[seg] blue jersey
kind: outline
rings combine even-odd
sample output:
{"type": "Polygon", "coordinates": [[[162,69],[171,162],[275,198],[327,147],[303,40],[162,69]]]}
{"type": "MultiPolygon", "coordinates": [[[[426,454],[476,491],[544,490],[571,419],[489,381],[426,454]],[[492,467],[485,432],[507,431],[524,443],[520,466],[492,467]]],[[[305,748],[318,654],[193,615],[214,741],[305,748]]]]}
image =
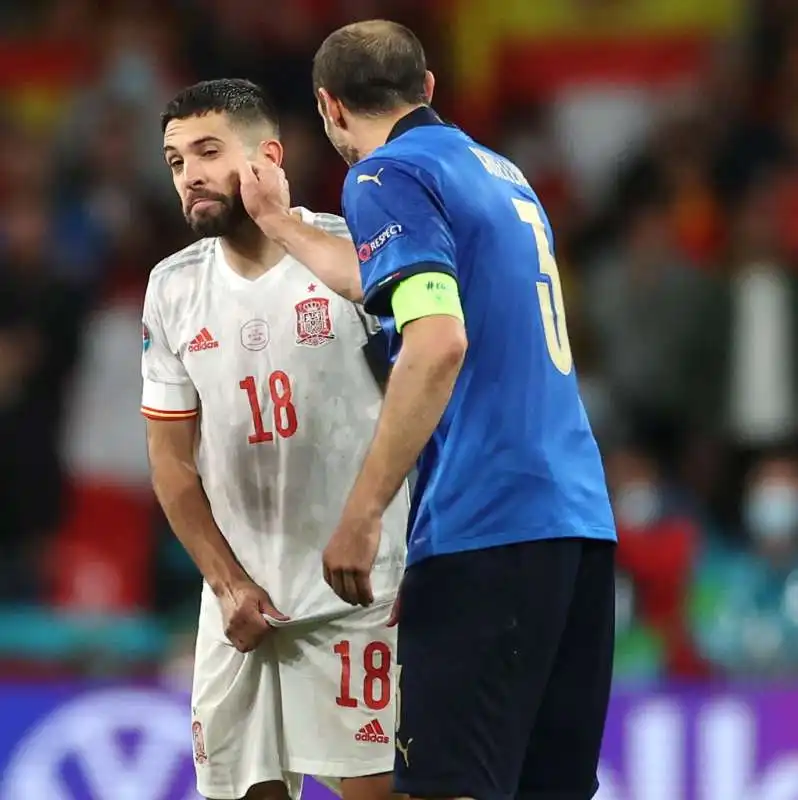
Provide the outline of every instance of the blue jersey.
{"type": "Polygon", "coordinates": [[[447,273],[458,281],[468,342],[464,363],[445,413],[420,457],[410,519],[408,564],[436,555],[541,539],[579,537],[616,541],[616,534],[600,455],[579,395],[567,333],[550,225],[536,196],[517,166],[477,143],[458,128],[443,123],[429,108],[419,109],[399,121],[387,143],[350,169],[343,190],[343,211],[358,249],[367,311],[382,317],[394,358],[402,341],[390,319],[392,290],[405,278],[418,273],[447,273]]]}

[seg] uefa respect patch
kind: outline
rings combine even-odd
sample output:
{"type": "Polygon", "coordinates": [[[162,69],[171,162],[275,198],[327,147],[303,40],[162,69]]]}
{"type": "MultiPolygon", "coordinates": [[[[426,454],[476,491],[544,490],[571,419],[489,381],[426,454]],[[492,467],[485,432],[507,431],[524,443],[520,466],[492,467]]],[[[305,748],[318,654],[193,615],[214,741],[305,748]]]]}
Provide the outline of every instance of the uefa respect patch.
{"type": "Polygon", "coordinates": [[[404,230],[402,225],[397,222],[390,222],[384,226],[372,237],[365,242],[358,246],[357,252],[360,263],[368,262],[375,254],[389,244],[404,235],[404,230]]]}

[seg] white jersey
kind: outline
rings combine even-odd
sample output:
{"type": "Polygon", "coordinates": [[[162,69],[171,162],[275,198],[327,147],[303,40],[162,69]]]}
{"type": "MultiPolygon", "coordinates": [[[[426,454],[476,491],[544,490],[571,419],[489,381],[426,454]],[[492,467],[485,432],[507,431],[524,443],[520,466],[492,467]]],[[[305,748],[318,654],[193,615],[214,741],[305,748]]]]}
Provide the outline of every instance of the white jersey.
{"type": "MultiPolygon", "coordinates": [[[[245,279],[228,266],[218,238],[199,241],[158,264],[150,275],[143,313],[142,414],[153,420],[185,419],[199,414],[198,468],[215,521],[247,573],[270,593],[276,606],[294,622],[335,616],[352,610],[323,581],[321,555],[335,527],[373,435],[383,397],[361,350],[366,340],[364,317],[357,307],[328,289],[303,265],[288,255],[256,280],[245,279]]],[[[408,497],[404,488],[384,515],[380,549],[371,578],[376,604],[393,600],[404,566],[408,497]]],[[[300,210],[305,221],[339,235],[349,235],[342,218],[300,210]]]]}

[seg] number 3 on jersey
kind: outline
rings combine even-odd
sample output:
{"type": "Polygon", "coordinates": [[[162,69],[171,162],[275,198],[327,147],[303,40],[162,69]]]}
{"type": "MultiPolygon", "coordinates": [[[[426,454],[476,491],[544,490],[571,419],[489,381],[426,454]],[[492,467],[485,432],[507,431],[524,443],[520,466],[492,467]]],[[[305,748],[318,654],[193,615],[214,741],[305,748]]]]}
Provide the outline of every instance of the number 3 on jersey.
{"type": "Polygon", "coordinates": [[[513,203],[521,220],[532,227],[538,252],[541,274],[549,278],[549,282],[537,281],[538,300],[542,318],[547,349],[554,365],[563,375],[569,375],[573,366],[573,359],[566,326],[563,296],[557,265],[550,248],[543,221],[537,205],[530,201],[513,198],[513,203]]]}
{"type": "MultiPolygon", "coordinates": [[[[298,426],[296,409],[292,402],[292,391],[290,381],[286,373],[280,370],[276,370],[269,375],[268,382],[269,395],[273,406],[273,415],[274,427],[278,435],[282,438],[289,438],[296,433],[298,426]]],[[[270,442],[274,441],[274,433],[265,429],[262,410],[258,396],[258,387],[254,376],[248,376],[239,383],[240,389],[246,392],[252,414],[254,433],[248,436],[248,443],[255,444],[270,442]]]]}

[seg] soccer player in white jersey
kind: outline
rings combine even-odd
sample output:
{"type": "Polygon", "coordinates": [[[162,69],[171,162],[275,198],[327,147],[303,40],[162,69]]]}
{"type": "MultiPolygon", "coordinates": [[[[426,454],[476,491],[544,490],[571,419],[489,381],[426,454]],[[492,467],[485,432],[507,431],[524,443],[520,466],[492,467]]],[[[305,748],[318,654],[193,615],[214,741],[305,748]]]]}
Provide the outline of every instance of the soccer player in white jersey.
{"type": "MultiPolygon", "coordinates": [[[[201,240],[161,262],[151,273],[143,313],[143,399],[154,488],[170,524],[204,576],[193,687],[192,728],[199,793],[212,800],[278,800],[297,795],[302,775],[315,775],[350,800],[382,800],[389,796],[393,762],[395,629],[386,625],[404,566],[407,492],[400,493],[384,520],[383,544],[375,564],[372,604],[358,610],[340,600],[324,582],[320,560],[374,431],[382,396],[362,351],[367,336],[359,308],[326,288],[314,275],[261,233],[243,208],[238,177],[241,163],[281,163],[282,153],[275,117],[260,88],[243,80],[218,80],[190,86],[169,103],[163,116],[164,154],[188,223],[201,240]]],[[[344,236],[347,230],[341,219],[298,209],[304,221],[344,236]]]]}

